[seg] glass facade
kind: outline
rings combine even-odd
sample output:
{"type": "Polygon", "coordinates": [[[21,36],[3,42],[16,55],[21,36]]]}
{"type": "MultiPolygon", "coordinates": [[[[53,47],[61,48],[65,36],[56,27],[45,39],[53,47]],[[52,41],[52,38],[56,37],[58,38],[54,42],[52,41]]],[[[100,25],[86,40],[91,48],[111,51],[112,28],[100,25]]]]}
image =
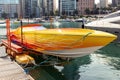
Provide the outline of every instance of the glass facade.
{"type": "Polygon", "coordinates": [[[60,12],[59,10],[60,14],[67,15],[73,15],[74,11],[75,9],[76,11],[76,0],[59,0],[59,8],[60,12]]]}
{"type": "Polygon", "coordinates": [[[19,0],[0,0],[0,4],[19,4],[19,0]]]}

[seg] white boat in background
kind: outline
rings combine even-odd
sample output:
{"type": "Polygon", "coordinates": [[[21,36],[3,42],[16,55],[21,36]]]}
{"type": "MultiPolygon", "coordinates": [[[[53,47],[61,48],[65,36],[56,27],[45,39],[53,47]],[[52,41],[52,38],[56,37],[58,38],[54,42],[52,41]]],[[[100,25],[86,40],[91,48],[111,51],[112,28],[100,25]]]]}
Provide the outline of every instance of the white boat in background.
{"type": "Polygon", "coordinates": [[[5,26],[6,26],[6,21],[4,20],[0,20],[0,27],[5,26]]]}
{"type": "Polygon", "coordinates": [[[80,18],[78,19],[76,19],[75,22],[84,22],[84,19],[80,18]]]}
{"type": "Polygon", "coordinates": [[[116,41],[119,42],[120,40],[120,10],[116,12],[114,12],[109,14],[103,18],[99,20],[98,20],[85,24],[85,27],[98,30],[109,32],[117,35],[118,37],[116,41]]]}
{"type": "Polygon", "coordinates": [[[5,20],[0,20],[0,24],[5,22],[5,20]]]}
{"type": "Polygon", "coordinates": [[[104,19],[107,18],[117,17],[120,16],[120,10],[117,11],[112,13],[107,15],[108,16],[104,16],[104,19]]]}
{"type": "MultiPolygon", "coordinates": [[[[22,22],[25,23],[36,23],[37,21],[33,19],[22,19],[22,22]]],[[[14,20],[14,23],[20,23],[21,20],[14,20]]]]}
{"type": "Polygon", "coordinates": [[[6,25],[5,21],[4,23],[0,23],[0,27],[5,27],[6,25]]]}

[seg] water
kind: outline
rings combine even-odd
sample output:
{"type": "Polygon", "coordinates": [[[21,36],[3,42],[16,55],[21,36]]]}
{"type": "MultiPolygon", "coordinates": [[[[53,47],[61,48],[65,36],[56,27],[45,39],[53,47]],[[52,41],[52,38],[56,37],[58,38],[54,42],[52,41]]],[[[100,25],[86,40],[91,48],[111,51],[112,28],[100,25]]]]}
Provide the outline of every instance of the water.
{"type": "MultiPolygon", "coordinates": [[[[30,71],[30,75],[36,80],[120,80],[120,44],[118,43],[110,43],[110,44],[99,50],[89,55],[83,57],[77,58],[63,65],[55,66],[57,65],[51,66],[45,66],[37,67],[31,70],[30,71]]],[[[68,23],[61,23],[60,22],[59,27],[65,26],[64,27],[72,26],[70,27],[81,25],[81,23],[70,23],[66,22],[68,23]]],[[[3,27],[1,28],[0,29],[0,38],[2,38],[6,36],[2,34],[6,33],[5,32],[5,28],[3,27]]],[[[41,23],[47,27],[49,27],[49,25],[44,23],[41,23]]],[[[15,26],[10,29],[13,29],[17,27],[18,26],[15,26]]]]}
{"type": "Polygon", "coordinates": [[[71,61],[63,66],[50,66],[38,67],[33,70],[30,71],[30,73],[33,77],[36,80],[120,80],[120,44],[112,43],[103,48],[99,50],[94,53],[83,57],[77,58],[76,59],[71,61]]]}

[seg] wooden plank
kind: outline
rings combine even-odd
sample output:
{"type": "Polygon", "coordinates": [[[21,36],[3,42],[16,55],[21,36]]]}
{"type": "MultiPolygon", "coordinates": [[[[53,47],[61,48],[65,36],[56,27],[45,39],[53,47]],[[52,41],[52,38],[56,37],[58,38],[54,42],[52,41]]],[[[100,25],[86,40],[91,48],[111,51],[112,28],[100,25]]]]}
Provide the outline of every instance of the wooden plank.
{"type": "MultiPolygon", "coordinates": [[[[34,80],[30,75],[25,73],[23,69],[15,62],[10,60],[9,57],[7,58],[0,58],[0,80],[34,80]]],[[[0,56],[3,56],[3,53],[1,53],[2,52],[4,52],[3,49],[4,51],[4,47],[1,48],[0,46],[0,51],[0,56]]],[[[5,55],[5,52],[4,54],[5,55]]]]}

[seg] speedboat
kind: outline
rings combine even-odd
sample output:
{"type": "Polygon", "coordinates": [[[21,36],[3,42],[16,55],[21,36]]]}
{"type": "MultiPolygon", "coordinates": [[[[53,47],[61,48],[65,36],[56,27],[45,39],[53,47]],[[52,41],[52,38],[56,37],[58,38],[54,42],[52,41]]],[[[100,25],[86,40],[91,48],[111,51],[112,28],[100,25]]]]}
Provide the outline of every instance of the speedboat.
{"type": "Polygon", "coordinates": [[[74,58],[84,56],[89,54],[92,53],[98,49],[102,48],[103,47],[111,42],[117,38],[118,37],[114,35],[109,33],[95,30],[88,29],[74,28],[60,28],[48,29],[44,27],[40,24],[28,24],[18,28],[12,31],[11,30],[10,38],[11,36],[11,41],[16,44],[21,45],[25,48],[38,52],[37,54],[42,53],[46,55],[50,55],[65,58],[74,58]]]}
{"type": "Polygon", "coordinates": [[[120,9],[119,11],[111,13],[99,20],[94,21],[86,24],[85,25],[87,28],[99,30],[111,33],[117,35],[118,37],[115,41],[119,42],[120,40],[120,31],[119,33],[120,29],[120,9]]]}

